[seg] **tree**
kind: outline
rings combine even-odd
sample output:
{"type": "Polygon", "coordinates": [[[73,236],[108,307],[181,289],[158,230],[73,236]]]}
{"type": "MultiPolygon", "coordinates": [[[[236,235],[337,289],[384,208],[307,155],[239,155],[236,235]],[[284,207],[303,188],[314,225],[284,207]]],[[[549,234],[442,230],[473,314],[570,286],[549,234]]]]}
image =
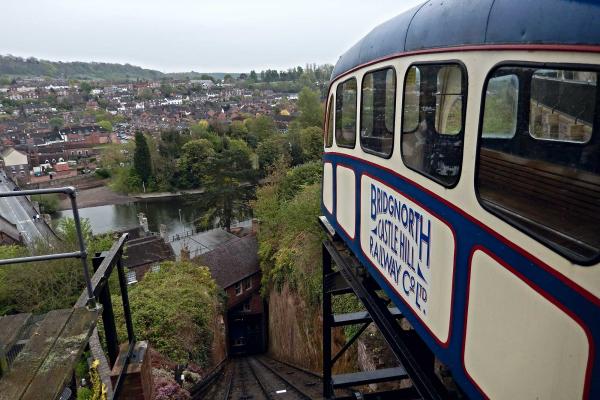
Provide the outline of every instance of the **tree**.
{"type": "Polygon", "coordinates": [[[323,110],[321,106],[320,97],[319,93],[307,87],[304,87],[299,94],[298,102],[298,106],[300,113],[299,121],[303,128],[313,126],[321,127],[323,122],[323,110]]]}
{"type": "Polygon", "coordinates": [[[258,78],[256,73],[253,69],[251,72],[250,70],[249,80],[253,82],[257,82],[258,78]]]}
{"type": "Polygon", "coordinates": [[[233,219],[234,213],[241,216],[249,213],[250,209],[249,201],[253,199],[256,181],[256,173],[252,165],[252,151],[244,141],[238,140],[230,140],[225,137],[222,150],[211,159],[209,164],[210,172],[205,175],[205,194],[209,203],[215,206],[206,216],[212,220],[218,220],[219,225],[229,230],[233,219]]]}
{"type": "Polygon", "coordinates": [[[274,121],[271,117],[260,115],[259,117],[246,119],[244,122],[249,133],[255,135],[260,143],[261,142],[273,135],[277,134],[277,129],[274,121]]]}
{"type": "Polygon", "coordinates": [[[92,89],[92,86],[87,82],[82,82],[79,86],[79,91],[86,95],[89,95],[92,89]]]}
{"type": "Polygon", "coordinates": [[[59,116],[56,116],[49,119],[49,125],[55,130],[57,130],[63,127],[64,126],[64,122],[63,118],[59,116]]]}
{"type": "Polygon", "coordinates": [[[272,136],[259,143],[256,151],[258,158],[260,172],[264,175],[268,172],[269,168],[273,166],[279,159],[284,158],[289,154],[288,144],[287,144],[283,136],[272,136]]]}
{"type": "Polygon", "coordinates": [[[179,165],[180,185],[185,188],[198,188],[202,186],[205,175],[210,171],[210,163],[215,154],[215,150],[212,143],[206,139],[198,139],[187,142],[182,148],[182,154],[179,165]]]}
{"type": "Polygon", "coordinates": [[[113,126],[111,122],[106,120],[102,120],[98,122],[98,125],[103,129],[108,132],[113,132],[113,126]]]}
{"type": "Polygon", "coordinates": [[[310,161],[319,160],[321,156],[322,152],[323,138],[323,132],[322,127],[312,126],[302,129],[300,132],[300,141],[303,153],[303,161],[306,162],[310,161]]]}
{"type": "Polygon", "coordinates": [[[152,175],[152,170],[151,157],[148,145],[145,137],[143,133],[138,131],[135,135],[134,167],[134,170],[138,176],[139,176],[143,183],[147,184],[152,175]]]}
{"type": "Polygon", "coordinates": [[[241,121],[233,121],[231,124],[230,129],[231,133],[231,137],[237,139],[246,139],[247,133],[248,135],[248,130],[245,124],[241,121]]]}

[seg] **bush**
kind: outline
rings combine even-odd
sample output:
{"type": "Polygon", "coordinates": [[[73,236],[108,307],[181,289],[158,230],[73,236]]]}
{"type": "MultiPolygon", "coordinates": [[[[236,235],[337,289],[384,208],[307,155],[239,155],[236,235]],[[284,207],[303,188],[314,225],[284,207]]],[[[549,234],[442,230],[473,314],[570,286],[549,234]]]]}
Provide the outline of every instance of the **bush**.
{"type": "Polygon", "coordinates": [[[321,300],[321,264],[321,242],[323,234],[317,220],[320,210],[320,165],[316,163],[308,163],[284,173],[276,171],[270,177],[271,184],[264,186],[257,191],[257,200],[255,204],[255,215],[262,221],[258,236],[259,244],[259,254],[263,276],[262,292],[265,296],[271,288],[281,290],[286,282],[291,289],[298,291],[309,304],[318,305],[321,300]]]}
{"type": "MultiPolygon", "coordinates": [[[[198,266],[188,262],[166,262],[161,264],[160,271],[147,273],[142,281],[129,287],[129,297],[134,329],[136,336],[148,340],[154,349],[178,364],[192,361],[203,367],[208,365],[212,342],[212,324],[220,307],[219,291],[207,268],[198,266]]],[[[117,324],[120,336],[124,341],[126,336],[121,297],[113,296],[114,309],[117,310],[117,324]]]]}
{"type": "Polygon", "coordinates": [[[60,202],[59,198],[57,194],[48,194],[44,195],[36,195],[32,196],[32,200],[38,202],[40,207],[40,212],[42,213],[53,214],[57,212],[59,207],[60,202]]]}
{"type": "Polygon", "coordinates": [[[98,177],[102,179],[106,179],[110,177],[111,175],[110,171],[106,169],[102,168],[98,168],[97,170],[96,168],[95,175],[98,177]]]}

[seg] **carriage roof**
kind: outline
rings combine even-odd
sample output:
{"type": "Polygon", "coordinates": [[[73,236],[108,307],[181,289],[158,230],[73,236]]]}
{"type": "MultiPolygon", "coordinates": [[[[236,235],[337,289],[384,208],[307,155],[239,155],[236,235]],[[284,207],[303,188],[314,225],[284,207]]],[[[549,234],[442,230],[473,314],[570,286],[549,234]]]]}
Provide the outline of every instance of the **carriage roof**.
{"type": "Polygon", "coordinates": [[[461,46],[495,44],[529,44],[596,45],[600,44],[600,0],[594,0],[459,0],[430,0],[378,26],[340,57],[332,73],[332,80],[350,70],[361,65],[396,54],[413,51],[461,46]]]}

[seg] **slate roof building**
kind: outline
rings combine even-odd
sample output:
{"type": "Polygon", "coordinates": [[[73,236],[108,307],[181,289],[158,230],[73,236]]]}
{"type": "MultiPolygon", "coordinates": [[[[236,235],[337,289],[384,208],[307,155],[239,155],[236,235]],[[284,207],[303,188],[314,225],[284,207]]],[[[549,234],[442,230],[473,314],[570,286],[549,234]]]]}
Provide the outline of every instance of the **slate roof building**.
{"type": "Polygon", "coordinates": [[[266,309],[265,304],[260,294],[261,275],[258,256],[258,242],[255,234],[250,234],[239,238],[233,239],[193,259],[199,264],[207,266],[218,285],[223,288],[227,296],[227,317],[228,347],[230,354],[248,354],[262,352],[266,349],[266,309]]]}

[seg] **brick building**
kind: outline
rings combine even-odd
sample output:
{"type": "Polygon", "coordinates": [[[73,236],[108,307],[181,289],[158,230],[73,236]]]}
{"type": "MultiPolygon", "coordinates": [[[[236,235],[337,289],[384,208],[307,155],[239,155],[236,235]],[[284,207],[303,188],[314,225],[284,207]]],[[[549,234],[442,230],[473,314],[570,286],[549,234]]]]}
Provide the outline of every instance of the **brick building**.
{"type": "Polygon", "coordinates": [[[203,254],[195,259],[199,264],[207,266],[218,285],[223,288],[227,296],[227,317],[228,347],[230,355],[250,354],[264,352],[266,348],[267,333],[266,326],[266,305],[260,294],[261,275],[258,257],[258,242],[255,234],[250,234],[227,242],[209,252],[203,254]]]}

